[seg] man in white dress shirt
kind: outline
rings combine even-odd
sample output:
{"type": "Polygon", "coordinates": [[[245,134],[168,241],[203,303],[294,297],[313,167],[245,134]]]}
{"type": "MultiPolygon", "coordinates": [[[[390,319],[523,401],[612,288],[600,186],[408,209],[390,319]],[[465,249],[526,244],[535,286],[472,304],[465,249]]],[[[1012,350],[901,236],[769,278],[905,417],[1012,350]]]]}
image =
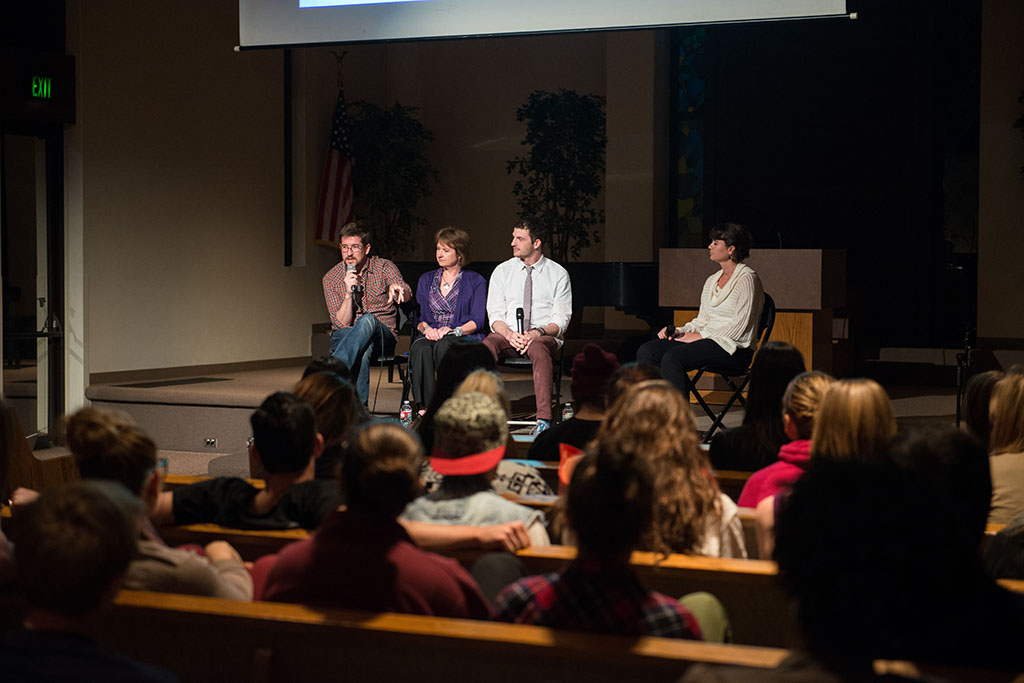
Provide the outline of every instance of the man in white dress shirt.
{"type": "Polygon", "coordinates": [[[571,316],[572,294],[569,273],[559,264],[543,256],[541,249],[547,237],[542,224],[535,216],[521,220],[513,226],[511,244],[514,257],[496,266],[491,276],[488,289],[487,308],[491,332],[483,341],[497,359],[518,354],[528,356],[532,363],[537,413],[537,433],[549,427],[552,415],[553,358],[560,348],[571,316]],[[516,309],[523,309],[521,328],[516,309]]]}

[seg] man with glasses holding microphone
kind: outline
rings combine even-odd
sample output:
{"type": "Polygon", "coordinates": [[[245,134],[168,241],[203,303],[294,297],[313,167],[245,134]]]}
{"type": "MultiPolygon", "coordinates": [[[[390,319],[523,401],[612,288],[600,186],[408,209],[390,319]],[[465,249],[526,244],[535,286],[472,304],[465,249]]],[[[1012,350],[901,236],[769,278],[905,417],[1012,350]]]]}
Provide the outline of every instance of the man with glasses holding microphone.
{"type": "Polygon", "coordinates": [[[369,392],[369,366],[375,356],[393,353],[397,340],[396,321],[398,304],[409,300],[413,294],[393,261],[370,255],[371,246],[370,231],[358,222],[343,225],[340,234],[341,261],[323,276],[324,295],[332,326],[330,354],[345,363],[355,377],[357,393],[363,404],[367,403],[369,392]]]}

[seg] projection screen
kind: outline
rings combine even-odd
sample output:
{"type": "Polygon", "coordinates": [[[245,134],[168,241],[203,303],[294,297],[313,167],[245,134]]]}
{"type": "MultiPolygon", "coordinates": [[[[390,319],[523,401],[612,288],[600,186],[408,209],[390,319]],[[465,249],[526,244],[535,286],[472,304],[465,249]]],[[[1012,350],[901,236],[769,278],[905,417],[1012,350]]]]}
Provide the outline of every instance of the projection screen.
{"type": "Polygon", "coordinates": [[[385,41],[611,29],[646,28],[701,23],[716,23],[846,16],[846,0],[239,0],[240,47],[249,48],[336,43],[385,41]]]}

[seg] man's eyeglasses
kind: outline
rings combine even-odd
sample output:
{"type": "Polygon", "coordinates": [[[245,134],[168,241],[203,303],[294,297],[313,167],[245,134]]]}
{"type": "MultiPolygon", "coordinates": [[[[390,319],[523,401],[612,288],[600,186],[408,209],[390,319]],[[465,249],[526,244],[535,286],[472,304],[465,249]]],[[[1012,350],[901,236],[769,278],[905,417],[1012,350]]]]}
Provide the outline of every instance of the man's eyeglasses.
{"type": "Polygon", "coordinates": [[[352,245],[354,246],[346,245],[341,245],[339,250],[343,253],[357,253],[363,251],[363,245],[352,245]]]}

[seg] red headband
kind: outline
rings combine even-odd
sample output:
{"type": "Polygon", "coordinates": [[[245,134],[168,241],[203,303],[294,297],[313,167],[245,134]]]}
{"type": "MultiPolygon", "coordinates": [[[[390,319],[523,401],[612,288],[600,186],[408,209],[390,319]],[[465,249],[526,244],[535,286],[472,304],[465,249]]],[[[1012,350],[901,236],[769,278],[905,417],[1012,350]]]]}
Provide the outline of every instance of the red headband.
{"type": "Polygon", "coordinates": [[[431,451],[430,463],[433,469],[441,475],[472,475],[485,473],[494,468],[502,458],[506,448],[504,444],[490,451],[459,457],[453,457],[435,447],[431,451]]]}

